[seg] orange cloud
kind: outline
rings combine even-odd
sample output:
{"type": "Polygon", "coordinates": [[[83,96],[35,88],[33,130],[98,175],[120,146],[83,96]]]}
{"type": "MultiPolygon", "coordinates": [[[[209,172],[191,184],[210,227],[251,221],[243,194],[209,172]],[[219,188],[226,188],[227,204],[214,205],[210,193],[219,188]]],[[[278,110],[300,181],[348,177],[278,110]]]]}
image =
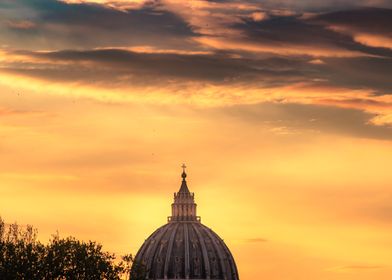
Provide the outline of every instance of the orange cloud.
{"type": "Polygon", "coordinates": [[[196,32],[205,35],[238,35],[240,32],[229,26],[235,23],[239,23],[242,21],[241,16],[246,15],[247,17],[251,16],[254,12],[259,12],[260,16],[260,5],[238,1],[230,2],[214,2],[203,0],[189,1],[169,0],[165,0],[162,2],[164,5],[164,9],[166,9],[177,14],[182,17],[184,21],[188,22],[196,32]]]}
{"type": "Polygon", "coordinates": [[[268,18],[268,15],[264,12],[255,12],[251,14],[252,19],[255,21],[260,21],[264,20],[268,18]]]}
{"type": "Polygon", "coordinates": [[[312,59],[314,60],[310,60],[309,63],[319,65],[325,64],[325,62],[323,60],[319,59],[312,59]]]}
{"type": "Polygon", "coordinates": [[[75,4],[90,3],[104,5],[113,8],[122,10],[131,9],[136,9],[142,7],[144,4],[150,2],[147,0],[59,0],[62,2],[70,4],[75,4]]]}
{"type": "Polygon", "coordinates": [[[372,47],[376,47],[387,48],[392,49],[392,40],[391,38],[387,36],[370,34],[362,33],[356,33],[358,34],[354,34],[354,40],[362,44],[372,47]]]}
{"type": "Polygon", "coordinates": [[[204,50],[194,50],[174,49],[170,49],[158,48],[154,46],[146,45],[141,45],[143,46],[122,47],[113,47],[95,48],[95,50],[114,50],[112,49],[129,51],[138,53],[157,54],[169,54],[188,55],[206,55],[213,54],[213,52],[212,51],[204,50]]]}
{"type": "Polygon", "coordinates": [[[246,39],[242,40],[238,40],[238,38],[217,37],[211,36],[203,36],[194,38],[194,40],[204,46],[221,50],[231,50],[261,53],[268,53],[280,55],[308,55],[316,57],[357,57],[368,56],[368,55],[358,51],[352,51],[331,46],[329,47],[320,47],[287,43],[264,44],[262,43],[247,42],[246,39]]]}
{"type": "Polygon", "coordinates": [[[27,30],[32,29],[36,27],[36,24],[34,22],[26,20],[21,20],[23,21],[8,21],[8,27],[16,29],[27,30]]]}
{"type": "Polygon", "coordinates": [[[345,25],[329,25],[327,28],[336,32],[342,33],[350,36],[354,39],[353,40],[359,43],[370,47],[383,48],[392,48],[392,40],[389,36],[381,34],[373,34],[361,31],[349,26],[345,25]]]}
{"type": "MultiPolygon", "coordinates": [[[[378,125],[387,125],[391,123],[390,116],[392,109],[392,101],[389,95],[377,95],[370,89],[348,89],[343,87],[331,86],[325,81],[295,82],[279,86],[268,86],[260,87],[260,83],[233,83],[228,86],[224,84],[208,82],[202,82],[186,80],[178,80],[174,83],[168,83],[164,86],[157,84],[152,84],[148,86],[132,85],[128,83],[123,84],[118,80],[119,84],[115,87],[104,83],[92,83],[88,81],[69,82],[65,83],[61,81],[47,80],[45,76],[39,77],[28,77],[22,73],[11,73],[3,72],[0,83],[14,88],[18,92],[23,92],[23,88],[37,92],[44,90],[55,95],[67,95],[71,97],[89,98],[105,102],[125,103],[134,102],[140,103],[177,104],[187,104],[198,107],[207,107],[228,106],[246,104],[253,104],[265,102],[277,102],[334,106],[342,108],[355,109],[377,115],[368,122],[378,125]]],[[[73,61],[52,60],[45,57],[41,59],[37,57],[31,57],[36,66],[40,64],[45,68],[57,67],[61,65],[76,65],[73,61]]],[[[4,55],[3,61],[26,62],[31,58],[26,54],[8,56],[4,55]]],[[[135,49],[141,53],[161,53],[153,49],[143,47],[135,49]]],[[[275,133],[291,133],[289,128],[282,126],[273,129],[275,133]]],[[[88,61],[76,62],[89,67],[94,67],[94,62],[88,61]]],[[[163,50],[162,53],[176,53],[176,50],[163,50]]],[[[189,53],[183,53],[187,55],[194,55],[189,53]]],[[[316,64],[320,64],[318,59],[316,64]]]]}

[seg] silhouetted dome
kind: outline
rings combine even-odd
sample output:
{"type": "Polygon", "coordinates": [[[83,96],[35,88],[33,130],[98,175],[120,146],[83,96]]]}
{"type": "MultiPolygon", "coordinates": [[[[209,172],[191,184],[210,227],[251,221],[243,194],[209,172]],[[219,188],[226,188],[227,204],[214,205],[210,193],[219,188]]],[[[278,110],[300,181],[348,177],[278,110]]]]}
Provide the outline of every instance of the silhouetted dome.
{"type": "Polygon", "coordinates": [[[182,176],[183,178],[182,184],[179,192],[174,194],[174,202],[172,205],[172,216],[168,218],[168,223],[155,231],[144,243],[138,252],[135,259],[135,263],[142,264],[147,272],[146,279],[208,279],[237,280],[239,279],[235,261],[228,248],[220,237],[209,228],[200,223],[200,217],[196,216],[196,205],[194,202],[194,194],[189,192],[185,179],[186,176],[182,176]]]}

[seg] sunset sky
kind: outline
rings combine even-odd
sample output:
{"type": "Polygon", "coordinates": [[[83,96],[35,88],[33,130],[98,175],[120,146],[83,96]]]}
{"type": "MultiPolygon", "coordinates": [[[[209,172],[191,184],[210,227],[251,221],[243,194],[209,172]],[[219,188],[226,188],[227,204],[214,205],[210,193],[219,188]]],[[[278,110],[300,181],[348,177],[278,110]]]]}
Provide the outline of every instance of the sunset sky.
{"type": "Polygon", "coordinates": [[[388,0],[214,0],[0,0],[0,216],[9,223],[32,224],[38,228],[40,240],[46,241],[58,230],[61,236],[71,235],[84,240],[96,240],[104,244],[105,249],[118,254],[135,253],[148,235],[167,221],[174,192],[180,188],[181,163],[187,163],[189,189],[194,192],[202,220],[225,240],[236,260],[241,280],[391,280],[392,273],[392,1],[388,0]]]}

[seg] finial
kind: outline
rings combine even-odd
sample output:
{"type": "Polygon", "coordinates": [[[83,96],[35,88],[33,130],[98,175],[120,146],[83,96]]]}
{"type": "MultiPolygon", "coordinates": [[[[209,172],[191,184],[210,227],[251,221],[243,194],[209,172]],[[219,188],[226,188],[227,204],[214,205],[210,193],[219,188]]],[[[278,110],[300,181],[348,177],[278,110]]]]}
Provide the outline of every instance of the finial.
{"type": "Polygon", "coordinates": [[[182,177],[185,181],[186,176],[187,176],[185,171],[186,167],[187,166],[183,163],[181,167],[182,167],[183,171],[182,173],[182,177]]]}

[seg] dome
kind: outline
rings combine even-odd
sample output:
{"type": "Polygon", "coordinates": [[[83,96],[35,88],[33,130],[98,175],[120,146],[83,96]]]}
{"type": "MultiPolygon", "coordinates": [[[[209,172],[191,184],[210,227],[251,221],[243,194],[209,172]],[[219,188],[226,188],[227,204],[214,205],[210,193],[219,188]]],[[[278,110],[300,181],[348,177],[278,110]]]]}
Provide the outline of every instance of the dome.
{"type": "Polygon", "coordinates": [[[239,278],[235,262],[232,255],[222,239],[211,229],[201,223],[200,217],[196,216],[196,205],[194,202],[194,194],[189,192],[185,179],[186,176],[182,176],[183,181],[179,192],[174,194],[174,202],[172,205],[172,216],[168,217],[168,223],[159,228],[146,239],[144,243],[136,255],[133,270],[134,273],[136,264],[143,266],[145,279],[205,279],[238,280],[239,278]]]}

